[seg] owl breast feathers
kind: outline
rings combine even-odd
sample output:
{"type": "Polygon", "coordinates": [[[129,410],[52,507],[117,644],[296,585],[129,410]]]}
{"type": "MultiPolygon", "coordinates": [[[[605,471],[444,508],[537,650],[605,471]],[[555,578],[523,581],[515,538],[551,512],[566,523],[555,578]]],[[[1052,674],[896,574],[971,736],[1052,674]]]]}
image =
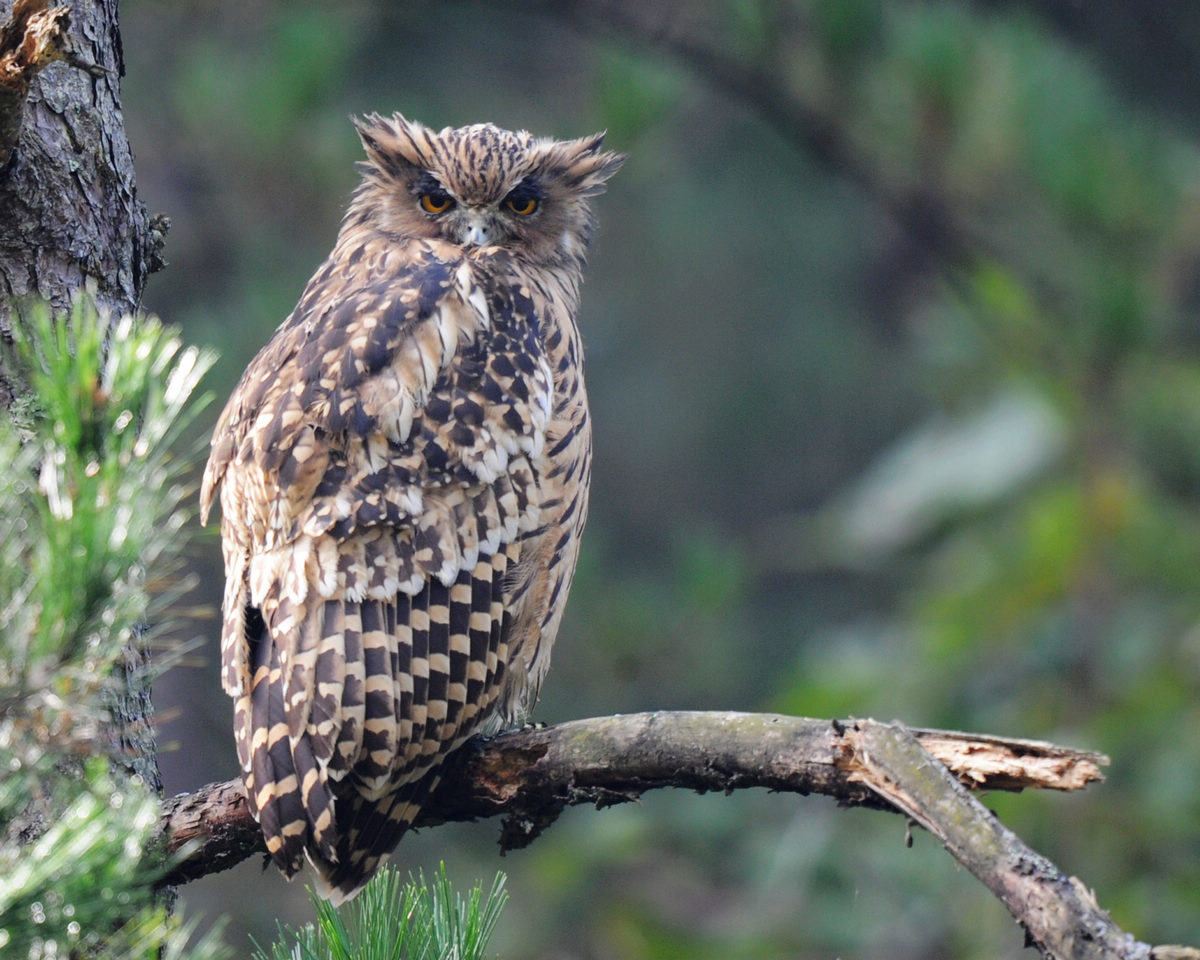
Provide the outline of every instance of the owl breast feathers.
{"type": "Polygon", "coordinates": [[[223,685],[234,701],[235,736],[247,793],[274,862],[289,878],[309,859],[323,894],[337,903],[359,891],[400,838],[437,782],[441,760],[481,726],[515,722],[536,698],[569,591],[587,510],[591,441],[576,315],[582,268],[594,225],[588,203],[625,159],[601,148],[602,136],[557,142],[485,124],[436,132],[397,115],[356,122],[368,157],[332,254],[307,285],[296,308],[248,367],[215,427],[200,498],[205,520],[219,486],[226,581],[222,635],[223,685]]]}

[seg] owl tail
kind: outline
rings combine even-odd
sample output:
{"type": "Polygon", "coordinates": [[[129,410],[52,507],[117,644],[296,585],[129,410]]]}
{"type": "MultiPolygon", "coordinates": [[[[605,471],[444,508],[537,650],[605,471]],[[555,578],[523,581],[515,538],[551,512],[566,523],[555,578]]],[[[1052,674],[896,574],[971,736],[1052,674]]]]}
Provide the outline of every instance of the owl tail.
{"type": "Polygon", "coordinates": [[[247,620],[246,635],[250,642],[250,667],[252,679],[249,694],[236,710],[238,746],[249,804],[261,827],[271,859],[289,879],[302,868],[306,849],[315,848],[329,858],[337,855],[330,838],[333,819],[333,796],[306,734],[294,740],[289,735],[285,709],[283,681],[278,649],[271,641],[261,618],[253,610],[247,620]]]}
{"type": "Polygon", "coordinates": [[[319,895],[335,906],[355,897],[377,872],[384,857],[394,849],[439,781],[440,774],[436,767],[419,779],[406,784],[396,792],[375,800],[367,799],[350,787],[337,800],[339,835],[335,850],[336,860],[327,859],[319,850],[310,850],[308,856],[315,872],[315,886],[319,895]]]}

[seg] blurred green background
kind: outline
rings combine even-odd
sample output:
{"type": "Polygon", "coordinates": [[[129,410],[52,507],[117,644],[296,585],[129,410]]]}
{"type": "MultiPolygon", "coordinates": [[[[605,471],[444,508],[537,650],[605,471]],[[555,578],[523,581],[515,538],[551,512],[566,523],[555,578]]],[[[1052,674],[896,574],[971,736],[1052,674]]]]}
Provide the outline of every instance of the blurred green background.
{"type": "MultiPolygon", "coordinates": [[[[1092,887],[1118,923],[1145,941],[1200,943],[1200,111],[1200,4],[1114,0],[948,3],[853,0],[324,4],[129,1],[123,6],[124,106],[144,201],[172,218],[166,271],[152,278],[145,305],[224,356],[208,385],[223,398],[332,245],[360,153],[348,114],[398,110],[435,127],[485,121],[568,138],[607,128],[610,145],[632,155],[604,198],[582,314],[597,451],[592,509],[577,584],[536,720],[664,708],[771,710],[818,717],[854,715],[1060,741],[1112,755],[1108,781],[1080,795],[992,796],[988,802],[1031,844],[1092,887]]],[[[497,823],[445,827],[406,838],[396,862],[469,880],[507,870],[512,896],[494,945],[503,959],[1024,957],[1021,933],[995,900],[923,834],[906,850],[901,818],[839,809],[822,797],[669,793],[607,811],[571,810],[528,850],[496,858],[497,823]]],[[[169,672],[157,689],[168,793],[236,775],[228,702],[218,687],[215,620],[179,625],[209,638],[201,664],[169,672]]],[[[303,891],[255,861],[183,889],[187,913],[231,917],[228,937],[238,950],[309,914],[303,891]]],[[[196,603],[219,604],[221,573],[215,532],[195,543],[196,603]]]]}

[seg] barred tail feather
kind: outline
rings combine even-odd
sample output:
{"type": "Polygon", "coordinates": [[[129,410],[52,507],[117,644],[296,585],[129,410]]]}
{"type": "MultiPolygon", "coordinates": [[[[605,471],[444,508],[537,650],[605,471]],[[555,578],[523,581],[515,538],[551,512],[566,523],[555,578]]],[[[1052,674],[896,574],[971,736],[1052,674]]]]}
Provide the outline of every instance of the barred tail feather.
{"type": "Polygon", "coordinates": [[[303,866],[305,848],[314,846],[330,857],[338,856],[331,840],[334,801],[306,736],[293,741],[288,733],[283,681],[278,649],[272,642],[260,617],[248,618],[257,635],[250,639],[252,681],[249,694],[238,701],[238,731],[245,729],[244,716],[249,715],[248,731],[254,731],[251,740],[238,736],[249,801],[262,829],[269,854],[282,872],[290,878],[303,866]]]}
{"type": "Polygon", "coordinates": [[[307,731],[317,758],[323,763],[328,763],[333,754],[340,728],[344,683],[345,643],[341,629],[343,621],[340,601],[327,601],[324,622],[324,635],[321,639],[314,669],[314,695],[310,707],[307,731]]]}
{"type": "Polygon", "coordinates": [[[327,858],[317,851],[310,851],[309,860],[314,869],[315,887],[320,896],[336,906],[356,896],[379,869],[384,857],[393,851],[438,783],[441,775],[436,767],[420,779],[407,783],[400,790],[373,801],[352,790],[339,794],[339,835],[334,859],[327,858]]]}
{"type": "Polygon", "coordinates": [[[394,616],[391,631],[385,609],[395,609],[392,605],[376,600],[366,600],[361,603],[362,640],[365,671],[365,698],[362,747],[354,772],[354,777],[365,795],[379,797],[390,789],[393,770],[393,762],[397,751],[396,680],[394,673],[396,638],[394,634],[394,616]]]}
{"type": "Polygon", "coordinates": [[[314,865],[321,894],[338,903],[356,894],[400,840],[438,781],[442,759],[488,719],[507,682],[509,616],[504,606],[507,575],[521,554],[517,543],[491,555],[481,555],[449,585],[431,576],[415,595],[399,592],[389,601],[336,597],[308,610],[297,627],[300,637],[272,638],[270,629],[253,610],[246,624],[252,680],[238,714],[238,729],[253,732],[242,755],[248,791],[274,861],[290,878],[307,858],[314,865]],[[299,737],[292,729],[303,718],[299,737]]]}
{"type": "Polygon", "coordinates": [[[341,634],[344,651],[340,728],[333,753],[329,760],[328,769],[331,778],[340,779],[353,770],[360,756],[365,715],[365,695],[366,673],[364,665],[361,609],[358,603],[346,603],[341,606],[343,617],[341,634]]]}

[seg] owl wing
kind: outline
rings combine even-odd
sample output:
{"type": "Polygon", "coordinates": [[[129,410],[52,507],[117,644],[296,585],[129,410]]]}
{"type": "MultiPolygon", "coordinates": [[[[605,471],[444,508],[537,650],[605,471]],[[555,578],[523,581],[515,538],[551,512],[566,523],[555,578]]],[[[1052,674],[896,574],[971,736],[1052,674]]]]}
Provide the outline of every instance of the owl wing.
{"type": "Polygon", "coordinates": [[[540,499],[537,468],[552,408],[553,377],[542,348],[533,303],[522,289],[450,248],[426,241],[381,242],[317,273],[293,313],[246,371],[217,426],[200,498],[205,516],[220,484],[227,579],[222,649],[223,683],[235,700],[235,729],[247,790],[276,863],[291,876],[307,853],[335,893],[350,894],[363,883],[409,822],[442,756],[470,734],[500,696],[508,663],[506,573],[520,560],[522,536],[537,528],[540,499]]]}

